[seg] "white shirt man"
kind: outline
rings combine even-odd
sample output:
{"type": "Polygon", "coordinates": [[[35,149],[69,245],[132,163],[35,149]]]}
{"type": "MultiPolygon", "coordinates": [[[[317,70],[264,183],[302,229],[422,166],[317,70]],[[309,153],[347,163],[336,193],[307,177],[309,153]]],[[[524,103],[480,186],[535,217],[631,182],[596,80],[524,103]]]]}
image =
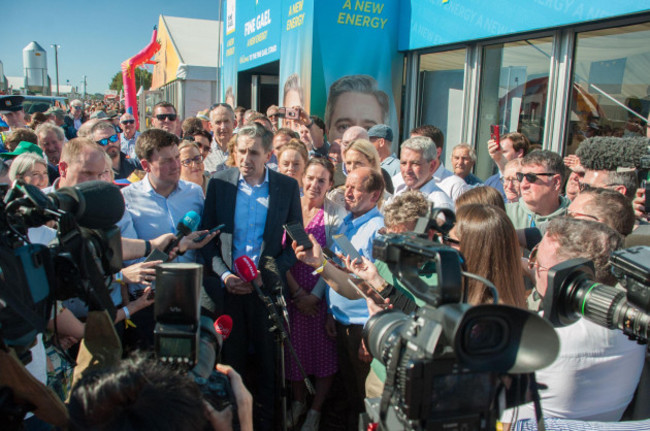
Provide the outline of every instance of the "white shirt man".
{"type": "Polygon", "coordinates": [[[424,194],[431,203],[437,208],[443,208],[454,209],[454,204],[451,198],[438,185],[437,179],[435,178],[436,166],[438,162],[435,156],[436,152],[436,148],[434,143],[430,138],[420,136],[411,138],[403,142],[400,157],[400,174],[393,177],[393,183],[397,184],[394,195],[396,196],[408,190],[418,190],[424,194]]]}
{"type": "Polygon", "coordinates": [[[235,128],[237,124],[234,112],[230,105],[224,104],[218,104],[210,113],[210,128],[213,133],[213,139],[211,143],[211,147],[210,154],[204,159],[204,167],[206,171],[212,173],[225,167],[225,163],[228,158],[228,143],[232,137],[235,128]]]}

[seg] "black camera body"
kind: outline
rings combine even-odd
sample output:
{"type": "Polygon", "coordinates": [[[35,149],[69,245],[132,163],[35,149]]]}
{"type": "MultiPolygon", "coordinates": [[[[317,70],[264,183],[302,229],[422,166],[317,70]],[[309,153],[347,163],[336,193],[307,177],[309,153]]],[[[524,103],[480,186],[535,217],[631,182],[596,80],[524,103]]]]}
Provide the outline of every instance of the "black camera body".
{"type": "Polygon", "coordinates": [[[373,242],[373,256],[387,264],[391,271],[411,294],[425,302],[412,316],[399,311],[383,311],[371,317],[364,327],[364,339],[372,355],[386,366],[386,381],[381,400],[366,400],[369,419],[379,423],[380,429],[438,430],[457,429],[494,430],[501,408],[514,406],[527,402],[531,385],[529,374],[552,363],[559,350],[559,341],[551,325],[538,316],[525,310],[501,305],[482,305],[474,306],[464,303],[462,256],[454,249],[431,242],[415,233],[382,236],[373,242]],[[437,274],[437,283],[430,285],[421,275],[437,274]]]}
{"type": "Polygon", "coordinates": [[[198,384],[205,398],[219,412],[230,406],[233,408],[233,427],[238,430],[237,405],[228,377],[215,369],[220,353],[223,341],[221,335],[215,331],[211,317],[201,315],[200,303],[203,269],[201,265],[193,263],[164,263],[156,266],[156,289],[154,311],[156,323],[154,331],[154,343],[156,356],[162,363],[173,367],[186,374],[198,384]]]}
{"type": "Polygon", "coordinates": [[[562,327],[571,324],[583,317],[601,326],[611,329],[618,329],[631,338],[647,344],[650,334],[650,266],[650,246],[637,246],[611,253],[610,261],[614,274],[620,282],[620,286],[609,286],[594,281],[594,267],[592,262],[581,258],[563,262],[549,269],[547,290],[543,300],[544,315],[555,327],[562,327]]]}
{"type": "MultiPolygon", "coordinates": [[[[54,301],[77,297],[85,300],[91,310],[108,310],[111,316],[115,317],[115,310],[108,289],[107,279],[122,268],[121,234],[115,225],[124,211],[124,202],[118,187],[99,181],[85,183],[74,187],[65,187],[47,196],[37,188],[18,180],[10,188],[4,184],[0,191],[5,195],[0,204],[0,268],[5,277],[0,278],[0,298],[7,306],[0,309],[0,328],[3,342],[15,349],[18,354],[26,354],[37,333],[44,332],[54,301]],[[49,221],[56,221],[58,225],[56,239],[47,246],[29,243],[28,229],[42,226],[49,221]],[[100,196],[112,206],[110,210],[91,208],[89,202],[100,196]]],[[[31,359],[25,355],[24,363],[28,363],[31,359]]]]}

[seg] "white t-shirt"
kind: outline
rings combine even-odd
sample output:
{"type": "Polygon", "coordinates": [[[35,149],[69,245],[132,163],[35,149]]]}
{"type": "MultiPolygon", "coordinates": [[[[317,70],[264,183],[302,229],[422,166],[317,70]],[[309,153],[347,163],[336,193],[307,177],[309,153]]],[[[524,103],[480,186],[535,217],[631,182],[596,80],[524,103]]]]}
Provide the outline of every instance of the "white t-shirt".
{"type": "MultiPolygon", "coordinates": [[[[560,342],[560,351],[555,361],[548,367],[536,372],[536,379],[539,385],[547,385],[549,389],[540,389],[541,406],[545,417],[552,417],[593,421],[619,421],[632,398],[638,383],[644,363],[645,347],[629,340],[621,331],[604,328],[583,318],[571,325],[556,329],[560,342]]],[[[507,410],[502,416],[502,422],[513,423],[518,420],[536,417],[532,403],[519,407],[517,416],[512,416],[515,409],[507,410]]]]}

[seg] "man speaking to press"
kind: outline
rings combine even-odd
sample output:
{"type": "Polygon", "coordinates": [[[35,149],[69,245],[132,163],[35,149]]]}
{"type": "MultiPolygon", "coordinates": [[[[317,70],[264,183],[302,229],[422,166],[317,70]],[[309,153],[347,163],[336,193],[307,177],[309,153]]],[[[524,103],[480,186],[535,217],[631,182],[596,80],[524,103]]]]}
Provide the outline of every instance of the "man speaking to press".
{"type": "Polygon", "coordinates": [[[275,350],[273,335],[269,333],[269,321],[266,308],[251,286],[236,274],[233,263],[237,258],[245,255],[251,258],[258,267],[260,256],[270,256],[276,259],[279,272],[283,275],[296,261],[291,247],[282,245],[283,233],[281,226],[290,222],[302,220],[298,183],[293,179],[266,168],[265,164],[271,157],[273,135],[261,126],[254,124],[239,129],[234,151],[238,167],[218,172],[210,180],[208,184],[201,229],[211,229],[222,224],[226,226],[221,230],[220,245],[212,242],[201,250],[206,263],[222,281],[225,288],[225,306],[233,320],[232,334],[224,344],[222,356],[223,362],[234,367],[243,376],[245,381],[251,380],[245,369],[249,343],[253,344],[260,370],[266,372],[256,373],[257,387],[252,393],[256,402],[255,429],[264,430],[273,428],[275,388],[275,350]]]}

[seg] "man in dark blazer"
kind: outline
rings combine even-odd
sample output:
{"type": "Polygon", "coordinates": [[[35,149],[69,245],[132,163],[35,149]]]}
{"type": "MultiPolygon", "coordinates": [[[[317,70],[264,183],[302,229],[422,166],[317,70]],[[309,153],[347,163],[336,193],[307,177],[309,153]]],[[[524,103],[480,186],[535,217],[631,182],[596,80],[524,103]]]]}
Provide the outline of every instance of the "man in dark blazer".
{"type": "Polygon", "coordinates": [[[270,159],[272,152],[272,133],[255,123],[239,130],[235,147],[235,157],[238,167],[215,173],[208,183],[201,229],[210,229],[225,223],[220,236],[220,244],[215,242],[203,248],[202,253],[206,263],[222,281],[225,288],[224,309],[233,319],[232,332],[223,346],[223,362],[232,366],[243,375],[248,384],[253,376],[257,382],[257,388],[253,388],[255,404],[255,429],[271,429],[273,425],[276,365],[275,356],[276,348],[273,334],[269,333],[269,323],[267,310],[251,285],[238,277],[232,263],[241,255],[247,255],[258,265],[260,256],[273,256],[276,260],[280,274],[284,274],[296,261],[290,244],[283,245],[283,225],[293,221],[302,221],[298,184],[294,179],[266,168],[265,163],[270,159]],[[255,374],[247,373],[246,363],[249,344],[253,345],[257,357],[255,374]]]}

